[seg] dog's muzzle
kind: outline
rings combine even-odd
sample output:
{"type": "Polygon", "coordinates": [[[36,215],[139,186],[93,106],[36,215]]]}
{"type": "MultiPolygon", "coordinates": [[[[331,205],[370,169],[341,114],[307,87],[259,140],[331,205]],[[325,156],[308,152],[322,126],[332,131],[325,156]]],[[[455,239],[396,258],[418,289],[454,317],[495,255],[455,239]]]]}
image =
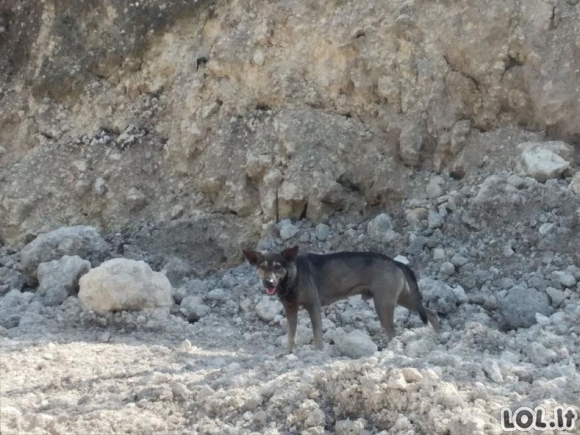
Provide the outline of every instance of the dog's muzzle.
{"type": "Polygon", "coordinates": [[[276,287],[272,281],[263,280],[263,285],[265,286],[267,294],[270,295],[274,295],[276,292],[276,287]]]}

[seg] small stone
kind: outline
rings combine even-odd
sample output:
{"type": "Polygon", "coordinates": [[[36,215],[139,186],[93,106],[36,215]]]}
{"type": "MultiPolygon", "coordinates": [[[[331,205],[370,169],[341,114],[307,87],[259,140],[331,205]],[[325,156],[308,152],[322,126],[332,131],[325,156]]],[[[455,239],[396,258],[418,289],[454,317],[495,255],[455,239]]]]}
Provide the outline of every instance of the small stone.
{"type": "Polygon", "coordinates": [[[182,383],[178,382],[175,382],[171,384],[171,389],[173,396],[174,400],[181,402],[182,402],[186,401],[189,397],[190,396],[190,392],[186,386],[182,383]]]}
{"type": "Polygon", "coordinates": [[[178,204],[179,205],[176,205],[171,209],[170,216],[172,220],[178,219],[179,218],[183,216],[184,212],[184,208],[182,205],[178,204]]]}
{"type": "Polygon", "coordinates": [[[554,361],[557,356],[556,352],[550,349],[548,349],[540,343],[536,342],[532,342],[530,345],[525,348],[525,352],[530,359],[533,364],[543,365],[547,365],[554,361]]]}
{"type": "Polygon", "coordinates": [[[450,262],[445,262],[440,265],[440,270],[441,275],[447,277],[453,275],[455,272],[455,266],[450,262]]]}
{"type": "Polygon", "coordinates": [[[422,380],[423,378],[422,374],[415,368],[408,367],[402,369],[402,372],[405,379],[408,383],[418,382],[422,380]]]}
{"type": "Polygon", "coordinates": [[[535,317],[536,321],[539,325],[544,326],[549,325],[551,321],[549,320],[551,319],[546,316],[545,316],[540,313],[535,313],[535,317]]]}
{"type": "Polygon", "coordinates": [[[376,242],[386,242],[386,235],[388,230],[393,230],[393,223],[391,218],[387,213],[382,213],[377,216],[367,224],[367,233],[372,240],[376,242]]]}
{"type": "Polygon", "coordinates": [[[442,248],[435,248],[433,251],[433,259],[437,261],[444,260],[446,257],[445,250],[442,248]]]}
{"type": "Polygon", "coordinates": [[[279,233],[282,240],[288,240],[295,236],[298,233],[299,229],[294,225],[293,225],[289,219],[283,219],[278,225],[279,233]]]}
{"type": "Polygon", "coordinates": [[[182,351],[189,352],[192,348],[192,344],[188,339],[184,339],[186,340],[183,340],[180,346],[182,351]]]}
{"type": "Polygon", "coordinates": [[[406,213],[406,217],[407,221],[410,224],[415,224],[427,219],[429,213],[427,209],[423,208],[416,208],[406,213]]]}
{"type": "Polygon", "coordinates": [[[496,360],[487,358],[483,360],[482,369],[493,382],[500,384],[503,382],[503,377],[500,370],[499,366],[496,360]]]}
{"type": "Polygon", "coordinates": [[[430,229],[434,229],[441,228],[442,227],[444,223],[444,219],[443,218],[438,212],[434,211],[429,211],[428,216],[428,221],[429,227],[430,229]]]}
{"type": "Polygon", "coordinates": [[[397,255],[394,259],[394,261],[407,265],[411,263],[410,262],[407,258],[407,257],[401,255],[397,255]]]}
{"type": "Polygon", "coordinates": [[[144,193],[139,190],[140,189],[132,188],[128,191],[126,199],[130,211],[138,211],[142,209],[146,206],[148,202],[147,198],[144,193]]]}
{"type": "Polygon", "coordinates": [[[262,66],[264,65],[266,57],[263,51],[259,49],[257,49],[254,53],[252,58],[255,65],[262,66]]]}
{"type": "Polygon", "coordinates": [[[387,382],[387,388],[394,389],[402,390],[406,390],[408,386],[407,382],[402,372],[398,371],[392,373],[389,378],[387,382]]]}
{"type": "Polygon", "coordinates": [[[511,247],[512,246],[506,245],[503,249],[503,253],[504,257],[508,258],[513,256],[515,253],[511,247]]]}
{"type": "Polygon", "coordinates": [[[571,188],[572,192],[578,195],[580,195],[580,172],[577,172],[572,178],[570,185],[570,190],[571,188]]]}
{"type": "Polygon", "coordinates": [[[575,277],[571,273],[567,272],[557,272],[557,274],[559,278],[559,282],[565,287],[573,287],[576,285],[577,281],[575,277]]]}
{"type": "Polygon", "coordinates": [[[541,225],[539,229],[539,233],[543,236],[544,236],[552,231],[555,227],[555,225],[551,223],[545,223],[541,225]]]}
{"type": "Polygon", "coordinates": [[[566,293],[564,291],[556,289],[552,287],[548,287],[547,289],[546,287],[546,292],[548,295],[551,301],[552,306],[556,307],[556,308],[561,306],[563,302],[567,299],[566,293]]]}
{"type": "Polygon", "coordinates": [[[460,255],[457,254],[453,256],[450,261],[454,266],[459,267],[463,266],[468,263],[469,260],[466,258],[460,255]]]}
{"type": "Polygon", "coordinates": [[[512,174],[507,178],[507,182],[513,186],[519,189],[523,187],[525,184],[525,180],[521,177],[515,174],[512,174]]]}
{"type": "Polygon", "coordinates": [[[259,303],[255,306],[255,311],[258,317],[262,320],[266,322],[270,322],[274,320],[277,315],[281,314],[283,308],[279,301],[268,296],[263,296],[259,303]]]}
{"type": "Polygon", "coordinates": [[[99,177],[95,181],[93,185],[93,191],[96,195],[101,196],[105,194],[107,190],[106,187],[105,181],[104,179],[99,177]]]}
{"type": "Polygon", "coordinates": [[[321,241],[324,241],[329,237],[330,233],[330,228],[328,225],[324,224],[318,224],[315,229],[316,233],[316,238],[321,241]]]}
{"type": "Polygon", "coordinates": [[[203,303],[203,299],[199,296],[190,295],[185,297],[181,302],[180,306],[180,310],[186,315],[189,322],[195,322],[208,315],[211,310],[208,306],[203,303]]]}
{"type": "Polygon", "coordinates": [[[426,190],[427,196],[430,198],[436,198],[442,195],[443,191],[442,186],[445,184],[445,180],[440,176],[433,176],[427,185],[426,190]]]}

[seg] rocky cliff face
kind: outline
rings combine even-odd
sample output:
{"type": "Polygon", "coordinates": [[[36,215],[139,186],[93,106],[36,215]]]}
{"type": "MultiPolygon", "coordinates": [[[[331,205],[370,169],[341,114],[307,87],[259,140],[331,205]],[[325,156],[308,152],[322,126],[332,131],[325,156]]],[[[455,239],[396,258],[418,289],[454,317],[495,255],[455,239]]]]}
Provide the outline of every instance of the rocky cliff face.
{"type": "Polygon", "coordinates": [[[0,5],[0,239],[7,243],[22,243],[28,236],[64,225],[89,223],[111,232],[140,220],[160,222],[201,214],[218,213],[217,220],[236,220],[254,240],[264,222],[287,217],[321,220],[338,211],[366,211],[376,205],[389,208],[410,195],[414,170],[421,169],[448,172],[459,179],[482,163],[486,153],[506,164],[515,144],[532,136],[559,138],[574,143],[580,133],[580,50],[579,7],[576,1],[401,1],[389,2],[328,0],[314,3],[240,0],[232,2],[218,1],[148,0],[130,3],[113,0],[85,2],[21,0],[0,5]]]}

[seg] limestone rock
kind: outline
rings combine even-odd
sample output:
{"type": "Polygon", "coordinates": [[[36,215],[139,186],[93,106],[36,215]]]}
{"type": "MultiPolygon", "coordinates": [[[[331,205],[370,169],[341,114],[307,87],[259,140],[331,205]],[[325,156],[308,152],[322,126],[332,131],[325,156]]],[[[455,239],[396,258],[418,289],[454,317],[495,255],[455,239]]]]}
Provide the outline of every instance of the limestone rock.
{"type": "Polygon", "coordinates": [[[79,299],[84,308],[102,315],[112,311],[133,311],[150,310],[159,308],[168,313],[172,302],[172,288],[170,282],[163,273],[155,272],[144,262],[120,258],[107,261],[80,278],[80,283],[79,299]]]}

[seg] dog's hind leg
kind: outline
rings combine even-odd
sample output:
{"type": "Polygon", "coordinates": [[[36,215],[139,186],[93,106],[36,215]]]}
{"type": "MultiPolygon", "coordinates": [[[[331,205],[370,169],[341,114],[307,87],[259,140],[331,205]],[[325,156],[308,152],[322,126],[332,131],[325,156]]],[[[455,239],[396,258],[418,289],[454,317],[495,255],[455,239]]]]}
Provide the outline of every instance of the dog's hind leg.
{"type": "MultiPolygon", "coordinates": [[[[403,307],[413,312],[418,313],[418,310],[415,304],[413,296],[409,292],[408,286],[403,290],[399,296],[398,300],[398,304],[403,307]]],[[[439,322],[438,317],[435,311],[427,308],[424,308],[429,322],[433,328],[436,332],[440,332],[440,326],[439,322]]]]}
{"type": "Polygon", "coordinates": [[[322,327],[321,306],[319,302],[315,303],[311,303],[306,307],[310,317],[312,325],[314,338],[314,345],[317,350],[323,350],[323,336],[322,327]]]}

